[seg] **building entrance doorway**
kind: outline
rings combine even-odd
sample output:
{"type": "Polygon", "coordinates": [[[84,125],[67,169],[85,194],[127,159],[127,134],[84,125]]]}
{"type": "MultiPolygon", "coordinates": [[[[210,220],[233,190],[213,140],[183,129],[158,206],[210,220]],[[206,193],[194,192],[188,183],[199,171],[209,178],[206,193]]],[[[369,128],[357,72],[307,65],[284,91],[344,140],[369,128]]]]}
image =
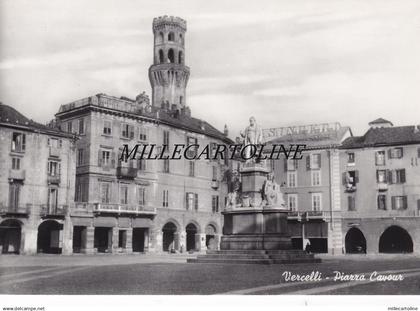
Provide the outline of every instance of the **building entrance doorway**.
{"type": "Polygon", "coordinates": [[[165,224],[162,230],[163,236],[163,244],[162,242],[163,251],[170,251],[175,250],[175,233],[177,232],[177,228],[176,225],[171,222],[167,222],[169,223],[165,224]]]}
{"type": "Polygon", "coordinates": [[[106,227],[95,227],[94,232],[94,248],[96,248],[98,253],[110,253],[112,250],[112,228],[106,227]]]}
{"type": "Polygon", "coordinates": [[[86,250],[86,230],[87,230],[85,226],[74,226],[73,229],[73,253],[81,253],[85,248],[86,250]]]}
{"type": "Polygon", "coordinates": [[[196,249],[196,235],[198,231],[196,226],[193,224],[191,223],[186,226],[186,251],[195,251],[196,249]]]}
{"type": "Polygon", "coordinates": [[[133,252],[143,252],[145,251],[145,247],[146,233],[148,230],[148,228],[133,228],[133,235],[132,240],[133,252]]]}

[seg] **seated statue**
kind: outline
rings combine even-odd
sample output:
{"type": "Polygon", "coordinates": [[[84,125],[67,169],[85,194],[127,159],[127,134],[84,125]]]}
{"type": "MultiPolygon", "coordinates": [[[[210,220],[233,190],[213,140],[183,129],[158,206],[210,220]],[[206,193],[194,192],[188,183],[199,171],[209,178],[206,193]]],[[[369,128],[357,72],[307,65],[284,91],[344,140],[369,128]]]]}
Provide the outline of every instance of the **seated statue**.
{"type": "Polygon", "coordinates": [[[273,174],[268,174],[267,179],[264,184],[263,191],[263,198],[268,206],[284,207],[285,205],[284,199],[280,189],[280,185],[279,184],[275,182],[273,174]]]}

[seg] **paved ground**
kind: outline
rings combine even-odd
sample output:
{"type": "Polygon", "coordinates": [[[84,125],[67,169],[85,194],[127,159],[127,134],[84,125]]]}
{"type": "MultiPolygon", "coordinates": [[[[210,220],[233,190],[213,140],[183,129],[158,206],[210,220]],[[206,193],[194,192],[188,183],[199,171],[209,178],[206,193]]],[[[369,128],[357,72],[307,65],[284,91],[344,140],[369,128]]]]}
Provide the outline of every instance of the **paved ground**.
{"type": "Polygon", "coordinates": [[[412,255],[364,256],[360,255],[335,257],[323,256],[323,262],[318,264],[280,265],[237,265],[215,264],[190,264],[185,262],[188,255],[151,255],[103,255],[87,256],[83,255],[65,256],[46,255],[32,256],[0,256],[0,294],[132,294],[136,295],[143,294],[268,294],[272,295],[285,294],[293,295],[298,294],[405,294],[416,295],[420,294],[420,258],[412,255]],[[284,272],[304,276],[317,272],[321,274],[318,281],[290,282],[285,279],[284,272]],[[403,280],[382,282],[368,280],[373,270],[385,275],[402,276],[403,280]],[[346,275],[351,274],[359,280],[334,280],[336,270],[346,275]],[[362,274],[365,275],[366,280],[362,280],[362,274]]]}

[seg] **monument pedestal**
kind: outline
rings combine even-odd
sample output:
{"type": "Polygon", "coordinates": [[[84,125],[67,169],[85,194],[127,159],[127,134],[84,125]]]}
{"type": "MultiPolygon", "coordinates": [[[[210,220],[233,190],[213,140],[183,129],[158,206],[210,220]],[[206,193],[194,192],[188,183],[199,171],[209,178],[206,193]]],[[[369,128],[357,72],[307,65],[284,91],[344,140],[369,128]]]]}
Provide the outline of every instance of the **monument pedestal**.
{"type": "Polygon", "coordinates": [[[269,172],[263,165],[254,163],[247,163],[241,170],[242,187],[241,192],[233,197],[239,196],[241,203],[228,206],[222,214],[224,215],[224,226],[219,251],[207,251],[206,255],[199,256],[195,259],[188,259],[187,262],[206,263],[256,263],[261,264],[284,263],[309,263],[320,262],[320,259],[316,259],[313,254],[308,254],[302,250],[293,250],[290,235],[289,237],[287,218],[288,212],[281,197],[280,193],[273,192],[271,188],[275,189],[278,185],[267,177],[269,172]]]}

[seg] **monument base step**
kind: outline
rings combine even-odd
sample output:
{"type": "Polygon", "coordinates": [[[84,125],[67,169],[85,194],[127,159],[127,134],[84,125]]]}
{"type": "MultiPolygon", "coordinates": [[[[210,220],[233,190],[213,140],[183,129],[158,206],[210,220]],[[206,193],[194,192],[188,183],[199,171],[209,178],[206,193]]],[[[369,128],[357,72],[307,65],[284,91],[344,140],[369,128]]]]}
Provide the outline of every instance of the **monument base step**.
{"type": "Polygon", "coordinates": [[[312,263],[318,263],[322,261],[318,258],[314,258],[314,254],[309,254],[301,250],[220,250],[218,251],[207,251],[207,255],[200,255],[195,258],[187,259],[187,262],[192,263],[219,263],[242,264],[277,264],[312,263]]]}

